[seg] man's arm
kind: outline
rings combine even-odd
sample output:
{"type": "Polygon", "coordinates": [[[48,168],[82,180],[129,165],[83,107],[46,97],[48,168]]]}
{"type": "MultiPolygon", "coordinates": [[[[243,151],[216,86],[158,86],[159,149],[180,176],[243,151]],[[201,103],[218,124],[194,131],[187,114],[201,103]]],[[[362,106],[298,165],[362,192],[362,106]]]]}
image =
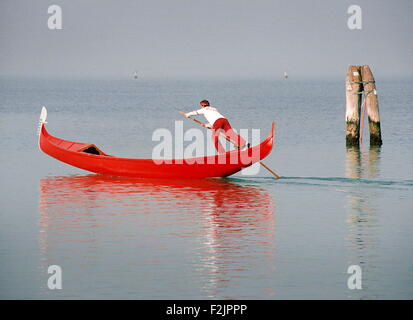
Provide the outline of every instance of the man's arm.
{"type": "Polygon", "coordinates": [[[196,110],[191,112],[185,113],[185,117],[190,118],[188,117],[199,115],[204,113],[203,110],[204,109],[198,109],[200,110],[196,110]]]}

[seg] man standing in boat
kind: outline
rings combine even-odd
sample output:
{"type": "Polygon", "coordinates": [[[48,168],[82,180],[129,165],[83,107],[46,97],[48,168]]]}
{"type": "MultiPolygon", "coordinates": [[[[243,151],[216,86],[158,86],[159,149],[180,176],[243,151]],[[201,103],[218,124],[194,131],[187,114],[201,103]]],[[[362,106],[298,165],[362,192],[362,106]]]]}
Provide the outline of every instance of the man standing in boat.
{"type": "Polygon", "coordinates": [[[215,107],[211,106],[207,100],[202,100],[200,103],[201,109],[190,112],[184,114],[187,118],[198,115],[203,115],[209,121],[205,126],[208,128],[212,129],[212,138],[215,147],[218,153],[225,153],[225,149],[224,149],[219,141],[219,136],[222,131],[226,137],[238,148],[242,150],[249,146],[245,140],[233,130],[227,118],[224,117],[215,107]]]}

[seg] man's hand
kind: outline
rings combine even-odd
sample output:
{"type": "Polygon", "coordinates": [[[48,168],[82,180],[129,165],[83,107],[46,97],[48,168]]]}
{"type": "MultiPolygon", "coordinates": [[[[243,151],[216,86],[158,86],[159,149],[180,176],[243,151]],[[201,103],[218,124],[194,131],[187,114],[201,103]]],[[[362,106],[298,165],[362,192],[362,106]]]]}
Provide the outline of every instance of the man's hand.
{"type": "Polygon", "coordinates": [[[190,118],[190,116],[189,116],[185,113],[183,112],[179,112],[179,113],[187,118],[190,118]]]}

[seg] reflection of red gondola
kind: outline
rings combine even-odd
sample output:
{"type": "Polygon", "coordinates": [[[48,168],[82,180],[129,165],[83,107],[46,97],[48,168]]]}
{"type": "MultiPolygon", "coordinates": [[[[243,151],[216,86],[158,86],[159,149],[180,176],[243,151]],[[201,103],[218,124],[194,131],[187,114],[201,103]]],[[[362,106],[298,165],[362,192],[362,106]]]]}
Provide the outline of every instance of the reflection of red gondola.
{"type": "MultiPolygon", "coordinates": [[[[86,290],[76,297],[87,297],[88,290],[93,290],[94,297],[109,288],[114,295],[128,291],[141,298],[165,298],[176,297],[176,286],[165,284],[159,280],[164,278],[180,282],[196,277],[199,282],[193,284],[207,296],[221,298],[226,297],[228,287],[241,285],[247,268],[254,268],[253,273],[262,284],[256,288],[267,288],[267,281],[274,276],[276,251],[275,242],[275,210],[274,195],[255,184],[245,183],[243,179],[193,179],[189,180],[124,178],[99,175],[63,176],[42,178],[39,182],[39,243],[45,269],[51,264],[58,262],[73,270],[80,267],[80,273],[94,274],[98,265],[98,272],[92,277],[87,276],[81,288],[86,290]],[[126,273],[132,277],[120,277],[119,269],[126,273]],[[99,282],[105,285],[99,288],[99,282]]],[[[263,294],[274,296],[273,288],[268,288],[263,294]]]]}
{"type": "Polygon", "coordinates": [[[89,217],[89,210],[108,208],[108,214],[113,215],[112,209],[116,207],[116,215],[129,214],[170,212],[176,210],[180,212],[205,212],[225,226],[237,223],[245,226],[251,223],[260,223],[264,220],[272,218],[274,208],[272,198],[265,190],[254,186],[237,184],[224,179],[184,180],[156,179],[135,179],[97,175],[88,175],[86,176],[68,176],[44,178],[40,180],[40,206],[41,216],[45,216],[46,210],[51,209],[54,217],[58,212],[64,215],[75,216],[80,212],[86,212],[89,217]],[[249,217],[244,221],[245,216],[249,217]]]}
{"type": "Polygon", "coordinates": [[[272,196],[263,189],[251,185],[246,186],[220,179],[187,180],[118,178],[99,175],[89,175],[85,176],[68,176],[44,178],[40,180],[40,213],[43,221],[64,219],[59,225],[62,229],[67,221],[65,217],[73,220],[82,216],[86,219],[91,218],[90,212],[96,211],[96,216],[139,214],[149,214],[153,215],[177,211],[181,213],[194,214],[199,218],[202,216],[219,227],[232,227],[238,225],[243,227],[259,225],[268,219],[272,220],[274,207],[272,196]],[[206,217],[201,213],[207,213],[206,217]]]}
{"type": "Polygon", "coordinates": [[[274,136],[274,122],[272,125],[272,129],[268,137],[260,144],[243,151],[233,150],[221,155],[210,156],[188,159],[174,159],[169,162],[162,163],[162,160],[121,158],[109,155],[102,151],[93,144],[76,142],[60,139],[49,134],[45,127],[45,122],[47,115],[47,110],[43,108],[40,121],[39,142],[39,147],[41,151],[59,160],[68,164],[91,172],[114,176],[153,178],[180,178],[189,179],[194,178],[223,177],[231,175],[265,158],[272,151],[274,136]]]}

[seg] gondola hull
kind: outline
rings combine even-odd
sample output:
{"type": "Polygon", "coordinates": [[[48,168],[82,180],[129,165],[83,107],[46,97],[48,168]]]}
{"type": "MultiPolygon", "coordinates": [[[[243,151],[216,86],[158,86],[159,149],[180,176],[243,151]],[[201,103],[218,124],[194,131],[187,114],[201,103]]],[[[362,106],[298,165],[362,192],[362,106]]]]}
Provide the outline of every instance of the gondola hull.
{"type": "Polygon", "coordinates": [[[224,177],[229,176],[259,161],[267,156],[272,150],[274,139],[274,124],[273,122],[271,132],[265,140],[259,144],[243,151],[235,150],[230,151],[224,154],[187,159],[173,159],[169,160],[157,159],[137,159],[116,157],[107,154],[103,152],[93,144],[76,142],[65,140],[53,136],[46,131],[45,118],[40,122],[39,135],[39,147],[41,151],[54,158],[72,166],[95,173],[113,176],[144,178],[198,179],[212,177],[224,177]]]}

